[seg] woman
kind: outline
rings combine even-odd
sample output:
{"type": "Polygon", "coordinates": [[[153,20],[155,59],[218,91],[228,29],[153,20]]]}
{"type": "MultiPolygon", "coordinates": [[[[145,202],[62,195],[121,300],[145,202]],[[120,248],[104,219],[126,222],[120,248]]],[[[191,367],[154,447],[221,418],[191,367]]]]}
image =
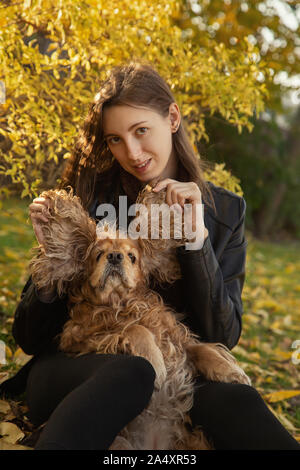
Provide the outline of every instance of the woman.
{"type": "MultiPolygon", "coordinates": [[[[76,144],[74,152],[63,175],[60,188],[71,185],[92,217],[96,218],[97,206],[102,203],[113,203],[118,214],[119,195],[127,195],[129,205],[134,202],[141,187],[151,180],[157,179],[156,192],[167,187],[167,204],[180,203],[204,204],[204,240],[198,242],[197,249],[187,250],[183,247],[178,248],[177,253],[182,273],[182,280],[158,290],[165,301],[178,311],[186,314],[186,324],[205,341],[220,342],[233,349],[240,337],[242,308],[241,295],[245,273],[246,243],[244,237],[245,204],[244,199],[204,181],[200,165],[189,142],[178,108],[167,84],[150,65],[134,62],[127,66],[115,67],[102,85],[91,106],[76,144]]],[[[151,398],[155,377],[153,366],[144,358],[131,356],[90,354],[71,359],[58,351],[56,338],[68,317],[66,298],[58,298],[55,293],[37,291],[30,278],[23,290],[21,301],[16,310],[13,332],[16,341],[27,354],[34,355],[27,378],[26,395],[31,421],[37,425],[47,422],[35,449],[107,449],[121,429],[144,409],[151,398]]],[[[245,385],[207,382],[199,377],[195,391],[195,398],[191,416],[194,425],[201,424],[217,449],[299,449],[299,446],[268,409],[255,389],[245,385]]],[[[43,209],[48,201],[37,197],[30,206],[30,215],[38,242],[44,243],[40,223],[48,221],[43,209]]]]}

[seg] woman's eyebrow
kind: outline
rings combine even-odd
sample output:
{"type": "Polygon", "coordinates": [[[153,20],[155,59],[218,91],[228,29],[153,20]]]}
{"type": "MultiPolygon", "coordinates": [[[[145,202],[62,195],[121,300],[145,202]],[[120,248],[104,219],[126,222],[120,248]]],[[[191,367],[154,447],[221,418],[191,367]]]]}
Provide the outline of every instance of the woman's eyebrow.
{"type": "MultiPolygon", "coordinates": [[[[143,121],[136,123],[130,126],[128,130],[129,131],[135,127],[136,126],[143,123],[145,123],[148,121],[143,121]]],[[[116,133],[108,133],[104,135],[104,138],[107,138],[105,137],[116,135],[116,133]]]]}

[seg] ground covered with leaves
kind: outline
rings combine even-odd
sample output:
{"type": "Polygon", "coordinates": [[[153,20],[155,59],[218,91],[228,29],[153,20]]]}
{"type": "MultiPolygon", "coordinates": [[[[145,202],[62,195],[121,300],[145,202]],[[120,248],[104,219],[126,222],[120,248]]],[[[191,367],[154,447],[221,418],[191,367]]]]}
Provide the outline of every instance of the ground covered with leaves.
{"type": "MultiPolygon", "coordinates": [[[[244,310],[243,321],[243,331],[238,345],[233,349],[233,353],[252,380],[253,386],[260,392],[268,406],[290,433],[300,442],[300,253],[300,242],[293,242],[277,244],[256,241],[248,233],[247,277],[243,293],[244,310]]],[[[30,256],[30,250],[36,243],[31,223],[28,219],[28,200],[12,199],[3,202],[0,211],[0,339],[2,347],[2,361],[0,373],[0,383],[12,376],[30,359],[15,343],[11,333],[14,312],[22,289],[28,277],[27,266],[30,256]],[[3,348],[6,362],[3,363],[3,348]]],[[[0,397],[0,449],[32,449],[41,429],[35,429],[27,417],[27,409],[23,395],[16,400],[0,397]]]]}

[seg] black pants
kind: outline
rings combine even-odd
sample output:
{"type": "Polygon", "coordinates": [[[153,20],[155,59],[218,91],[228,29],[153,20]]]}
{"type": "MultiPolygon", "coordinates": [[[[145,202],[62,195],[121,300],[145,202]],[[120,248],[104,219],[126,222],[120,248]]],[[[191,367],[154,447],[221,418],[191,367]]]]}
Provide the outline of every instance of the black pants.
{"type": "MultiPolygon", "coordinates": [[[[32,367],[27,382],[26,394],[30,420],[37,426],[47,421],[34,450],[58,449],[79,450],[97,450],[108,449],[117,434],[147,406],[153,392],[155,372],[151,364],[143,358],[134,356],[89,354],[73,358],[61,353],[42,356],[32,367]]],[[[212,438],[216,449],[261,449],[300,450],[300,446],[284,428],[269,410],[256,390],[246,385],[209,382],[195,388],[194,406],[191,411],[192,422],[203,426],[208,436],[212,438]]]]}

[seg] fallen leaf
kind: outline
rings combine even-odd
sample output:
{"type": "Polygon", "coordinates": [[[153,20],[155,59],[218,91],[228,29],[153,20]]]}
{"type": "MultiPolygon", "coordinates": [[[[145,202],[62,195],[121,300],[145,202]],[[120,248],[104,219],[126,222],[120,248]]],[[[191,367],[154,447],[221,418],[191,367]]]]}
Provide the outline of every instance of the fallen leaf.
{"type": "Polygon", "coordinates": [[[13,354],[11,348],[7,345],[6,344],[5,349],[6,358],[9,359],[11,358],[13,354]]]}
{"type": "Polygon", "coordinates": [[[16,444],[18,440],[19,440],[25,436],[23,432],[14,424],[9,422],[3,422],[1,423],[0,424],[0,434],[5,440],[7,442],[11,444],[16,444]]]}
{"type": "Polygon", "coordinates": [[[11,408],[10,409],[10,405],[7,401],[3,400],[0,400],[0,412],[3,413],[7,413],[9,412],[11,408]]]}
{"type": "Polygon", "coordinates": [[[280,411],[275,411],[267,402],[267,405],[270,411],[274,414],[284,427],[286,427],[289,431],[294,432],[296,431],[296,429],[294,425],[282,414],[280,409],[280,411]]]}
{"type": "Polygon", "coordinates": [[[7,247],[4,247],[4,253],[7,258],[13,260],[18,260],[19,258],[19,254],[7,247]]]}
{"type": "Polygon", "coordinates": [[[32,357],[32,356],[25,354],[23,350],[19,347],[15,352],[12,359],[17,364],[22,366],[26,364],[32,357]]]}
{"type": "Polygon", "coordinates": [[[266,399],[268,402],[273,403],[278,402],[283,400],[288,399],[295,396],[300,395],[300,390],[281,390],[279,391],[274,392],[264,395],[263,398],[266,399]]]}
{"type": "Polygon", "coordinates": [[[0,450],[33,450],[32,448],[16,444],[14,444],[2,438],[1,440],[0,438],[0,450]]]}
{"type": "Polygon", "coordinates": [[[9,378],[9,373],[7,372],[4,372],[0,373],[0,384],[9,378]]]}
{"type": "Polygon", "coordinates": [[[291,359],[293,352],[291,351],[283,351],[277,348],[272,353],[273,356],[275,356],[276,360],[281,361],[286,361],[291,359]]]}

